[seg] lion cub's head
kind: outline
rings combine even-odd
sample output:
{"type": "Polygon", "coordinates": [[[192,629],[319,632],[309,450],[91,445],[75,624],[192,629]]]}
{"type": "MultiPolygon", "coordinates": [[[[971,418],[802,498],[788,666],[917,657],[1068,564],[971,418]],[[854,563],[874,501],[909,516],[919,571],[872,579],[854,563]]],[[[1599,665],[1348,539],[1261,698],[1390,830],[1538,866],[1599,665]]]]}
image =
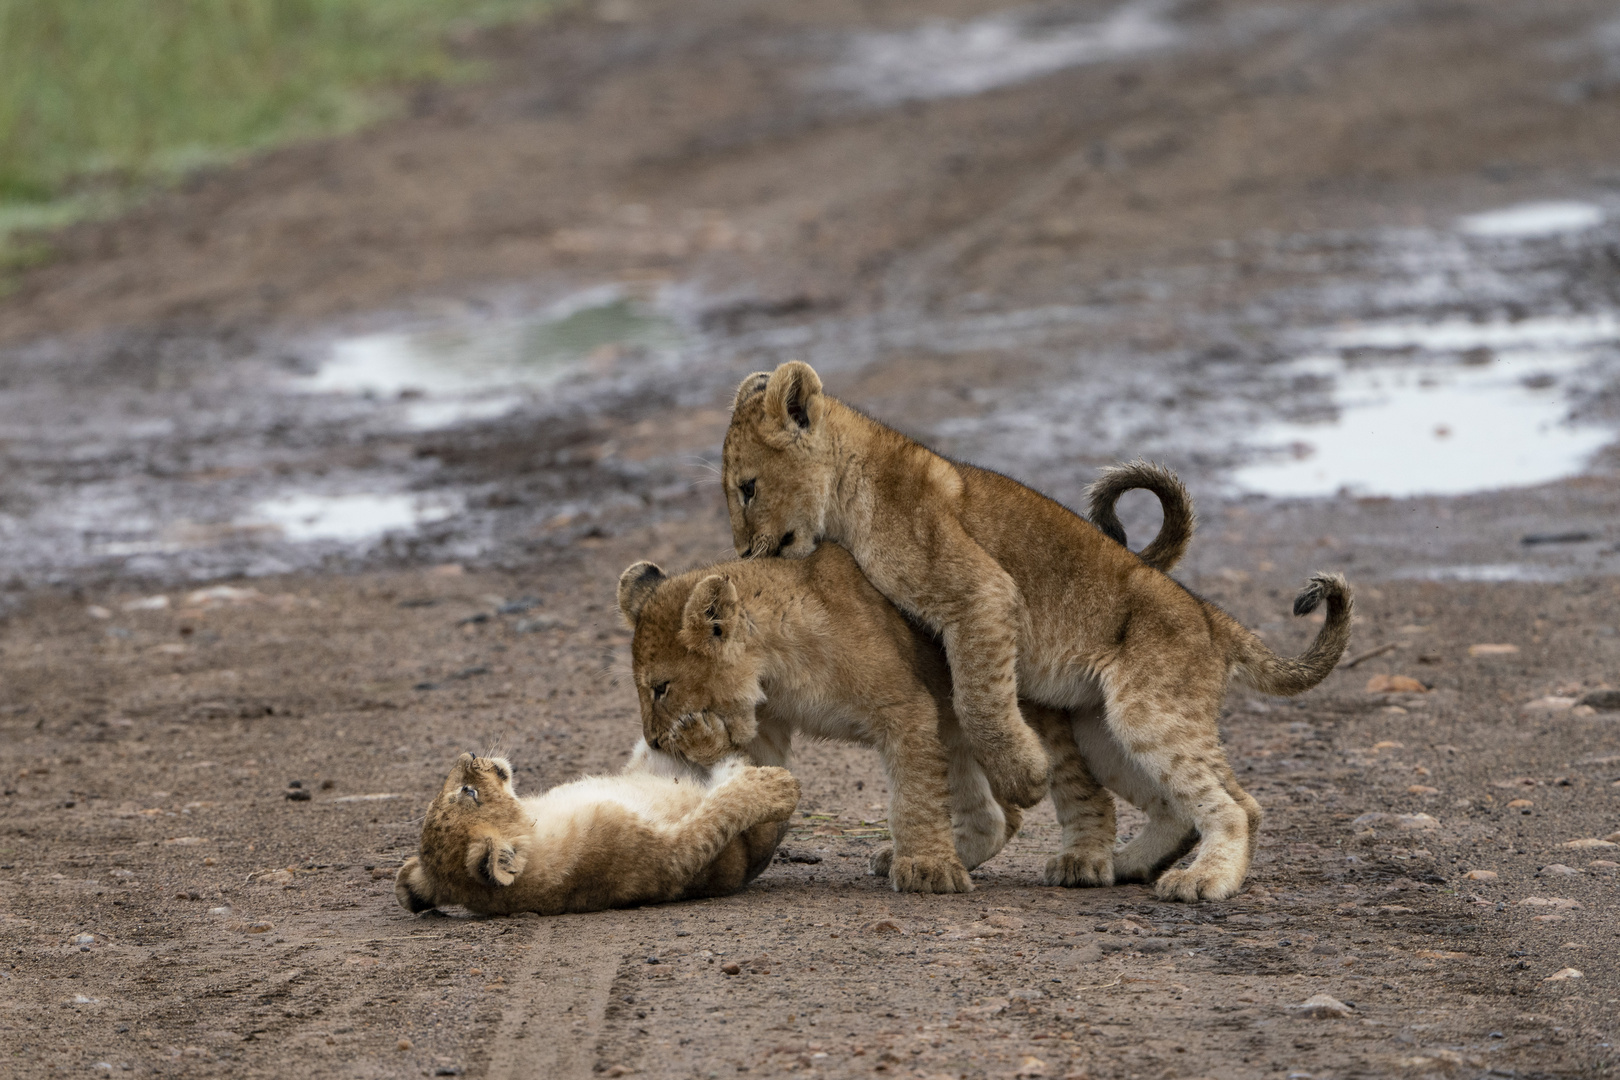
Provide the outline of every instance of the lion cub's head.
{"type": "Polygon", "coordinates": [[[774,372],[750,374],[739,387],[724,444],[722,478],[736,550],[743,557],[770,555],[801,558],[811,554],[822,536],[837,470],[828,429],[828,404],[818,375],[806,364],[796,361],[780,365],[774,372]]]}
{"type": "Polygon", "coordinates": [[[527,864],[529,839],[533,824],[513,790],[511,765],[505,758],[461,754],[424,818],[420,854],[407,860],[396,876],[396,897],[401,905],[414,913],[445,904],[464,904],[471,897],[510,885],[527,864]]]}
{"type": "Polygon", "coordinates": [[[643,719],[644,738],[652,748],[676,754],[702,765],[712,764],[753,740],[757,731],[754,709],[763,699],[756,660],[750,656],[742,636],[743,613],[735,585],[722,575],[700,571],[669,579],[655,564],[641,561],[622,574],[617,593],[622,614],[633,629],[632,666],[643,719]]]}

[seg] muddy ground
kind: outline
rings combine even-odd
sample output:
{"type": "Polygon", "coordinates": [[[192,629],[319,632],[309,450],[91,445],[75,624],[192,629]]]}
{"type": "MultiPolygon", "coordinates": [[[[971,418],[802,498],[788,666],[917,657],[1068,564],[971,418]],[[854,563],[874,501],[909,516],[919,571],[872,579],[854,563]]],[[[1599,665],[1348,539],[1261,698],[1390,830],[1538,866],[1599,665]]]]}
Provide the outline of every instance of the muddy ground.
{"type": "MultiPolygon", "coordinates": [[[[1220,480],[1234,460],[1161,435],[1199,394],[1261,399],[1278,340],[1321,321],[1433,301],[1437,286],[1364,237],[1533,197],[1606,198],[1620,180],[1620,43],[1600,3],[1194,3],[1150,9],[1176,36],[1097,62],[959,97],[818,83],[850,35],[993,15],[997,5],[923,0],[901,4],[608,3],[467,45],[497,64],[488,84],[416,94],[410,116],[352,138],[288,150],[205,176],[119,221],[70,229],[0,305],[6,581],[0,634],[0,1044],[9,1075],[279,1076],[867,1075],[980,1077],[1607,1076],[1617,1072],[1620,780],[1620,714],[1569,703],[1620,678],[1620,489],[1612,450],[1570,480],[1452,498],[1279,500],[1236,496],[1220,480]],[[798,351],[813,356],[836,393],[1070,497],[1110,455],[1162,453],[1192,480],[1205,522],[1182,578],[1291,651],[1315,628],[1285,615],[1305,572],[1340,568],[1359,586],[1355,655],[1392,645],[1294,703],[1233,694],[1223,724],[1234,767],[1268,812],[1249,891],[1223,904],[1162,905],[1143,888],[1059,891],[1034,884],[1058,831],[1044,806],[965,897],[897,896],[864,870],[881,837],[885,788],[873,754],[839,746],[803,748],[804,800],[781,862],[732,899],[556,919],[410,918],[393,902],[391,872],[414,847],[418,815],[458,751],[502,744],[527,791],[621,763],[638,730],[611,586],[632,560],[685,568],[728,554],[723,508],[690,463],[715,452],[736,377],[798,351]],[[259,393],[256,373],[310,364],[289,342],[606,282],[689,286],[699,364],[498,421],[402,435],[316,401],[259,393]],[[308,545],[209,524],[205,509],[237,492],[343,474],[467,492],[466,514],[381,543],[308,545]],[[1043,452],[1026,427],[961,427],[1008,395],[1042,399],[1057,347],[1019,312],[1062,310],[1093,356],[1098,410],[1142,406],[1119,372],[1148,371],[1168,387],[1161,427],[1043,452]],[[133,518],[198,518],[181,536],[108,535],[82,552],[64,540],[110,507],[133,518]],[[1347,1004],[1347,1016],[1310,1016],[1294,1007],[1323,992],[1347,1004]],[[1425,692],[1369,691],[1369,679],[1416,678],[1425,692]]],[[[1445,313],[1592,311],[1620,304],[1620,237],[1500,255],[1484,285],[1445,265],[1445,313]]],[[[1040,19],[1107,18],[1102,4],[1042,8],[1040,19]]],[[[1585,408],[1612,416],[1620,393],[1599,386],[1585,408]]],[[[1127,518],[1138,543],[1153,525],[1139,504],[1127,518]]]]}

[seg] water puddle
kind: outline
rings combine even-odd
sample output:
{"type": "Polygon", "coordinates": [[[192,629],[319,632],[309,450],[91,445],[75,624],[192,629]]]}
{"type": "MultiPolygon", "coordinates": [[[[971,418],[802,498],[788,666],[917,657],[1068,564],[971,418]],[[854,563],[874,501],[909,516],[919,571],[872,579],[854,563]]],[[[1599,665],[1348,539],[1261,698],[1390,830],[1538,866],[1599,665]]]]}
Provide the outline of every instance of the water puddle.
{"type": "Polygon", "coordinates": [[[1458,221],[1458,230],[1468,236],[1497,239],[1523,239],[1581,232],[1602,224],[1606,216],[1603,209],[1593,204],[1577,201],[1534,201],[1464,217],[1458,221]]]}
{"type": "Polygon", "coordinates": [[[536,315],[458,320],[418,331],[366,334],[337,340],[317,372],[300,383],[307,392],[353,395],[399,402],[404,428],[430,430],[465,422],[498,417],[516,409],[536,394],[579,374],[609,376],[623,362],[651,351],[673,347],[682,339],[676,323],[653,307],[610,288],[586,292],[536,315]]]}
{"type": "Polygon", "coordinates": [[[285,540],[297,543],[313,541],[334,541],[353,542],[371,539],[395,531],[412,529],[452,517],[462,509],[460,497],[443,493],[426,496],[403,494],[362,494],[325,495],[306,493],[295,493],[267,499],[255,504],[238,526],[245,528],[275,528],[285,540]]]}
{"type": "Polygon", "coordinates": [[[817,80],[821,87],[852,93],[875,105],[973,95],[1038,78],[1067,68],[1114,59],[1173,45],[1181,34],[1162,18],[1169,4],[1139,0],[1125,4],[1101,22],[1077,24],[1041,20],[1028,13],[994,16],[967,22],[931,22],[908,31],[864,34],[851,40],[843,60],[817,80]]]}
{"type": "Polygon", "coordinates": [[[1250,445],[1268,448],[1268,457],[1236,470],[1233,479],[1241,488],[1279,497],[1452,495],[1540,484],[1580,472],[1592,454],[1614,439],[1613,431],[1571,423],[1569,395],[1577,376],[1603,368],[1605,362],[1590,347],[1620,341],[1620,320],[1608,316],[1490,323],[1385,324],[1343,329],[1328,338],[1343,351],[1310,355],[1288,364],[1282,374],[1296,385],[1326,384],[1330,389],[1330,418],[1270,423],[1255,434],[1250,445]]]}
{"type": "Polygon", "coordinates": [[[1452,582],[1510,583],[1514,582],[1553,583],[1565,580],[1574,575],[1572,570],[1525,563],[1502,563],[1496,564],[1462,565],[1410,568],[1394,571],[1390,576],[1395,579],[1452,582]]]}

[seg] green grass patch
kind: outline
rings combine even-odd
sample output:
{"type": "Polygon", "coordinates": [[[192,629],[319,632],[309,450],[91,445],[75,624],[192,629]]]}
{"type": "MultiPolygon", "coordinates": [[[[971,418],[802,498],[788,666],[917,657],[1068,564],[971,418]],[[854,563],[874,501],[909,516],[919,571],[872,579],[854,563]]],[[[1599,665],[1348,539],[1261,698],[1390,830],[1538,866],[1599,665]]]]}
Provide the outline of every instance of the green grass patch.
{"type": "Polygon", "coordinates": [[[108,192],[124,193],[171,180],[190,168],[303,137],[347,131],[388,114],[397,99],[389,90],[428,80],[457,80],[478,74],[475,66],[452,56],[445,43],[458,30],[540,16],[560,5],[558,0],[0,0],[0,248],[10,231],[54,226],[110,206],[108,192]]]}

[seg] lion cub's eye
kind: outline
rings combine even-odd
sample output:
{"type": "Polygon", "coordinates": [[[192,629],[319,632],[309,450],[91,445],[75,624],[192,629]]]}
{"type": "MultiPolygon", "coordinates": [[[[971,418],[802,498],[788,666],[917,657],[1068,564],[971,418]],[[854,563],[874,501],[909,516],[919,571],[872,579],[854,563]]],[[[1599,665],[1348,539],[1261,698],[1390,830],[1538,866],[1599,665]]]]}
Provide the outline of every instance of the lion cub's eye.
{"type": "Polygon", "coordinates": [[[738,491],[744,505],[748,504],[754,497],[756,485],[756,479],[750,479],[739,484],[738,491]]]}
{"type": "Polygon", "coordinates": [[[460,791],[461,796],[470,797],[475,803],[479,801],[479,793],[475,787],[468,785],[464,785],[460,791]]]}
{"type": "Polygon", "coordinates": [[[652,694],[655,701],[659,700],[667,694],[670,684],[667,680],[653,685],[651,688],[652,694]]]}

